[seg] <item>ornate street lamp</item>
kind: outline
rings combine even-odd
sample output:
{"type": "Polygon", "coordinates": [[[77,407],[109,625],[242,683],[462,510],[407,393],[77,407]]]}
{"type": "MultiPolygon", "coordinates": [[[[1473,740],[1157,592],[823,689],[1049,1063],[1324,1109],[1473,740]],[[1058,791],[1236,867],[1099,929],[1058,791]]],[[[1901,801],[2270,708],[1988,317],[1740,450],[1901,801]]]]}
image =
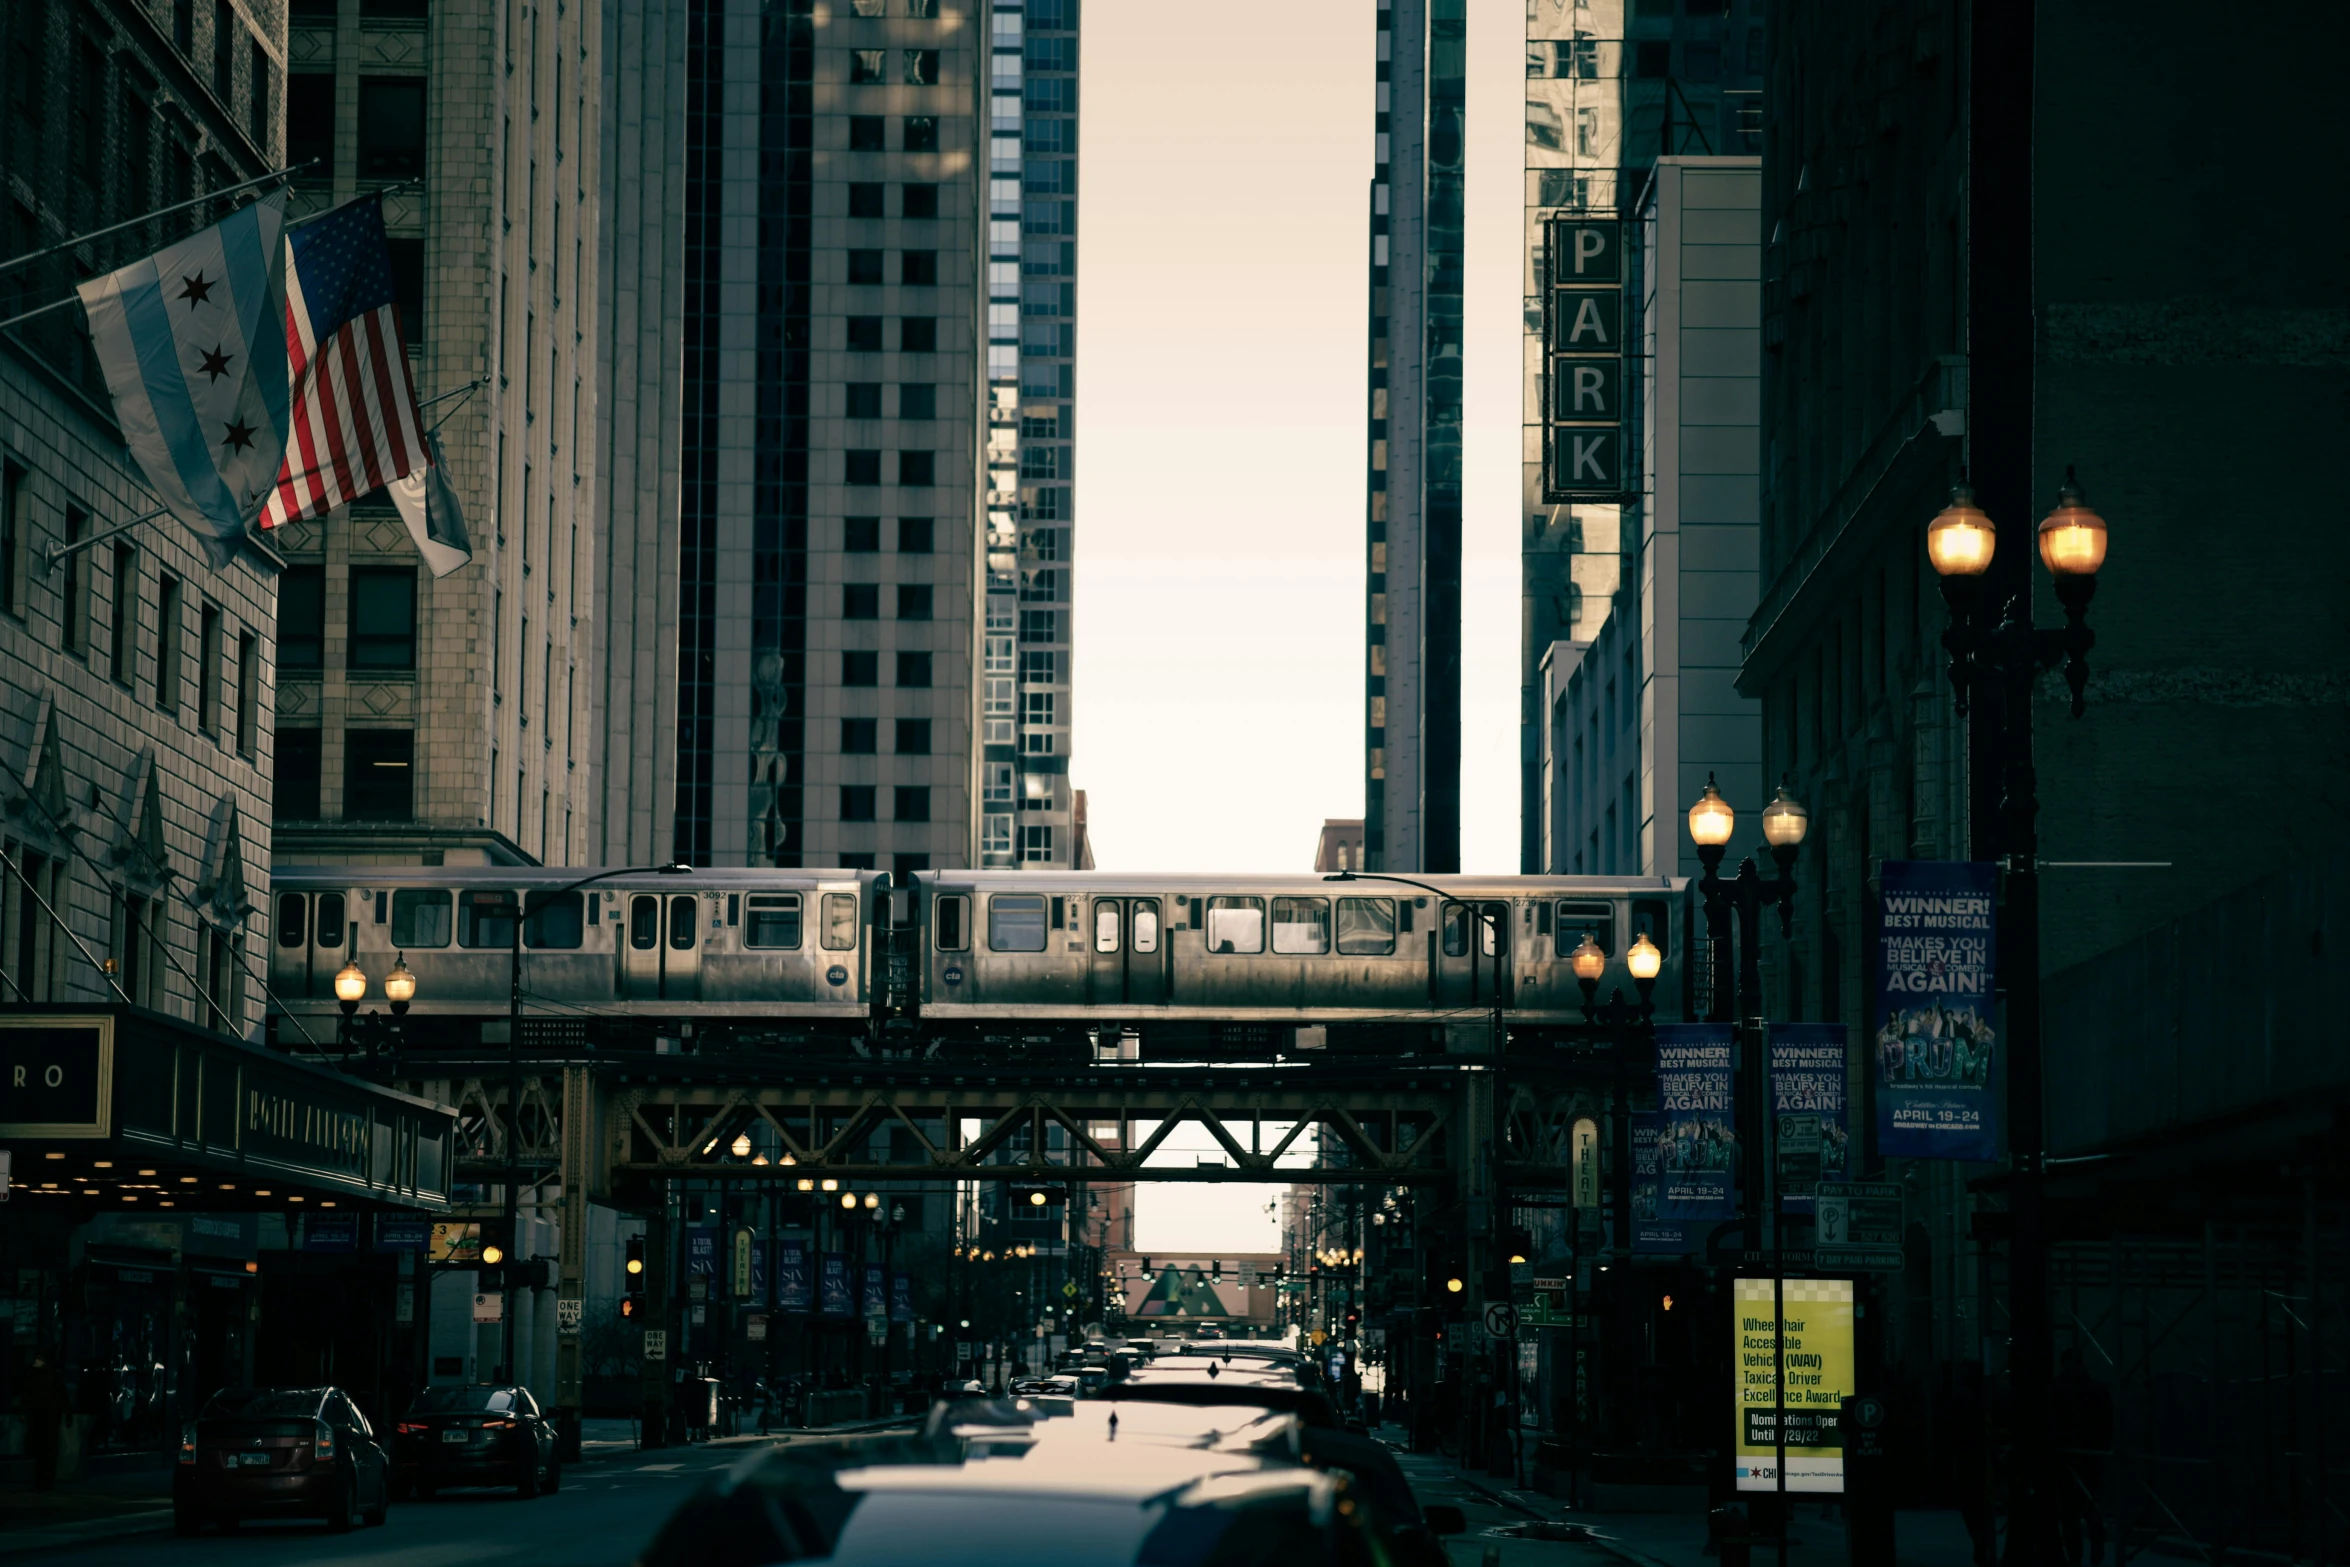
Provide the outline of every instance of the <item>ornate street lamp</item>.
{"type": "Polygon", "coordinates": [[[1943,635],[1957,712],[1967,714],[1972,690],[1988,690],[1996,700],[1975,738],[2000,766],[1997,844],[2004,879],[1998,971],[2006,992],[2010,1245],[2009,1269],[2010,1385],[2013,1490],[2008,1533],[2030,1560],[2049,1549],[2056,1535],[2058,1468],[2051,1440],[2053,1353],[2046,1218],[2035,777],[2031,712],[2033,688],[2041,671],[2063,664],[2074,718],[2084,714],[2089,652],[2096,641],[2085,619],[2108,548],[2108,524],[2089,505],[2070,466],[2054,507],[2037,529],[2038,550],[2066,616],[2062,628],[2040,629],[2031,623],[2028,574],[2002,606],[1996,627],[1977,619],[1987,547],[1979,564],[1967,548],[1944,543],[1954,511],[1973,500],[1962,484],[1928,529],[1927,545],[1951,619],[1943,635]]]}

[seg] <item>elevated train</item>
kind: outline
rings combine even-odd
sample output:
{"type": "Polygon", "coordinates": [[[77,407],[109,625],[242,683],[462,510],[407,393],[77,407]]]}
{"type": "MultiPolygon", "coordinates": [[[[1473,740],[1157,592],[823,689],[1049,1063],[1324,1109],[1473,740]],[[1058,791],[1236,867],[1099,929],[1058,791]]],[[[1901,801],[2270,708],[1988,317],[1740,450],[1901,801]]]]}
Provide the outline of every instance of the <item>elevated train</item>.
{"type": "Polygon", "coordinates": [[[417,981],[405,1035],[416,1049],[504,1042],[518,911],[526,1037],[619,1049],[784,1049],[850,1056],[1012,1058],[1093,1052],[1151,1061],[1442,1051],[1446,1028],[1483,1027],[1497,1000],[1514,1043],[1559,1038],[1583,1018],[1569,957],[1588,933],[1609,956],[1601,989],[1636,994],[1623,954],[1643,934],[1663,953],[1654,995],[1660,1022],[1692,1015],[1694,913],[1689,883],[1677,878],[1425,876],[1427,887],[1322,876],[944,871],[892,878],[872,871],[706,869],[684,872],[294,865],[274,872],[269,905],[273,1007],[324,1039],[336,1025],[335,974],[354,961],[368,978],[371,1011],[397,957],[417,981]]]}

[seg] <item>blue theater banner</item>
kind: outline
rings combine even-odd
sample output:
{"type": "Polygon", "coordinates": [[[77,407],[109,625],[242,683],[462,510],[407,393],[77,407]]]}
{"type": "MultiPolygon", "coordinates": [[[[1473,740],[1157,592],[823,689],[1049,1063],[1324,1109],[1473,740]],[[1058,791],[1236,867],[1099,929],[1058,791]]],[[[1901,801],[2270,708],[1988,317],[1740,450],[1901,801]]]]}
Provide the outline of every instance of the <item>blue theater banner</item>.
{"type": "Polygon", "coordinates": [[[837,1253],[824,1253],[820,1261],[819,1285],[821,1313],[826,1316],[849,1317],[854,1315],[847,1256],[837,1253]]]}
{"type": "Polygon", "coordinates": [[[1995,1097],[1996,1033],[1993,1027],[1995,868],[1991,863],[1886,861],[1881,880],[1880,992],[1874,1048],[1878,1152],[1884,1156],[1979,1161],[1998,1158],[1999,1132],[1995,1097]]]}
{"type": "Polygon", "coordinates": [[[1682,1024],[1657,1027],[1657,1078],[1659,1099],[1657,1220],[1706,1226],[1737,1217],[1735,1178],[1738,1161],[1732,1066],[1733,1027],[1728,1024],[1682,1024]]]}
{"type": "Polygon", "coordinates": [[[784,1239],[777,1241],[776,1308],[786,1312],[805,1312],[811,1309],[811,1295],[807,1246],[802,1240],[784,1239]]]}
{"type": "Polygon", "coordinates": [[[1633,1171],[1631,1196],[1632,1224],[1631,1248],[1635,1254],[1684,1255],[1697,1249],[1700,1243],[1691,1241],[1687,1224],[1660,1218],[1661,1186],[1660,1182],[1662,1115],[1640,1112],[1631,1117],[1633,1171]]]}
{"type": "Polygon", "coordinates": [[[1847,1180],[1851,1169],[1848,1106],[1848,1030],[1844,1024],[1774,1023],[1770,1025],[1770,1077],[1774,1119],[1775,1185],[1785,1212],[1811,1213],[1818,1182],[1847,1180]]]}

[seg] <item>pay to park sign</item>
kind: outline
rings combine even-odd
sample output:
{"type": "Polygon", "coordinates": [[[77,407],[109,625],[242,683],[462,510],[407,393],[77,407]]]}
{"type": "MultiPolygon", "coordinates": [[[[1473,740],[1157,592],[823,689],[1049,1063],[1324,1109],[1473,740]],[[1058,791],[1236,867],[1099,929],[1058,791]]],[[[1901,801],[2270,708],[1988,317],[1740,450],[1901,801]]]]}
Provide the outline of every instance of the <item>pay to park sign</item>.
{"type": "Polygon", "coordinates": [[[1736,1484],[1742,1491],[1772,1491],[1778,1489],[1779,1366],[1785,1367],[1784,1407],[1787,1491],[1840,1493],[1844,1488],[1841,1416],[1843,1401],[1854,1393],[1854,1285],[1850,1279],[1789,1279],[1778,1285],[1784,1304],[1782,1334],[1774,1335],[1774,1280],[1741,1277],[1735,1281],[1733,1312],[1736,1367],[1736,1484]]]}

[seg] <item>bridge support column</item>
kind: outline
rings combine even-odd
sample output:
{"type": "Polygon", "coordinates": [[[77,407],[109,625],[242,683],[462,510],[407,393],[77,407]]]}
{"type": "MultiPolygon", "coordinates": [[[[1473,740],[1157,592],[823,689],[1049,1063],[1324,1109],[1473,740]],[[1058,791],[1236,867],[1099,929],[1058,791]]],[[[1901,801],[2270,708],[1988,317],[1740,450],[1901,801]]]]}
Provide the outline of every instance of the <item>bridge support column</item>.
{"type": "Polygon", "coordinates": [[[561,1205],[559,1216],[556,1371],[559,1439],[563,1460],[575,1463],[580,1457],[582,1406],[581,1348],[584,1329],[584,1275],[587,1226],[588,1185],[593,1085],[587,1066],[574,1064],[564,1067],[561,1122],[559,1130],[561,1205]]]}
{"type": "Polygon", "coordinates": [[[1465,1469],[1486,1460],[1495,1394],[1505,1388],[1484,1333],[1483,1317],[1492,1289],[1496,1258],[1496,1236],[1506,1217],[1495,1212],[1500,1201],[1497,1126],[1500,1074],[1489,1067],[1462,1073],[1455,1181],[1464,1206],[1464,1317],[1448,1338],[1452,1379],[1460,1394],[1459,1459],[1465,1469]]]}
{"type": "MultiPolygon", "coordinates": [[[[645,1278],[643,1322],[649,1330],[663,1332],[668,1355],[676,1353],[676,1338],[671,1321],[671,1299],[673,1228],[670,1215],[673,1198],[664,1190],[645,1228],[645,1278]]],[[[642,1363],[640,1447],[648,1449],[666,1446],[671,1396],[670,1360],[645,1358],[642,1363]]]]}

